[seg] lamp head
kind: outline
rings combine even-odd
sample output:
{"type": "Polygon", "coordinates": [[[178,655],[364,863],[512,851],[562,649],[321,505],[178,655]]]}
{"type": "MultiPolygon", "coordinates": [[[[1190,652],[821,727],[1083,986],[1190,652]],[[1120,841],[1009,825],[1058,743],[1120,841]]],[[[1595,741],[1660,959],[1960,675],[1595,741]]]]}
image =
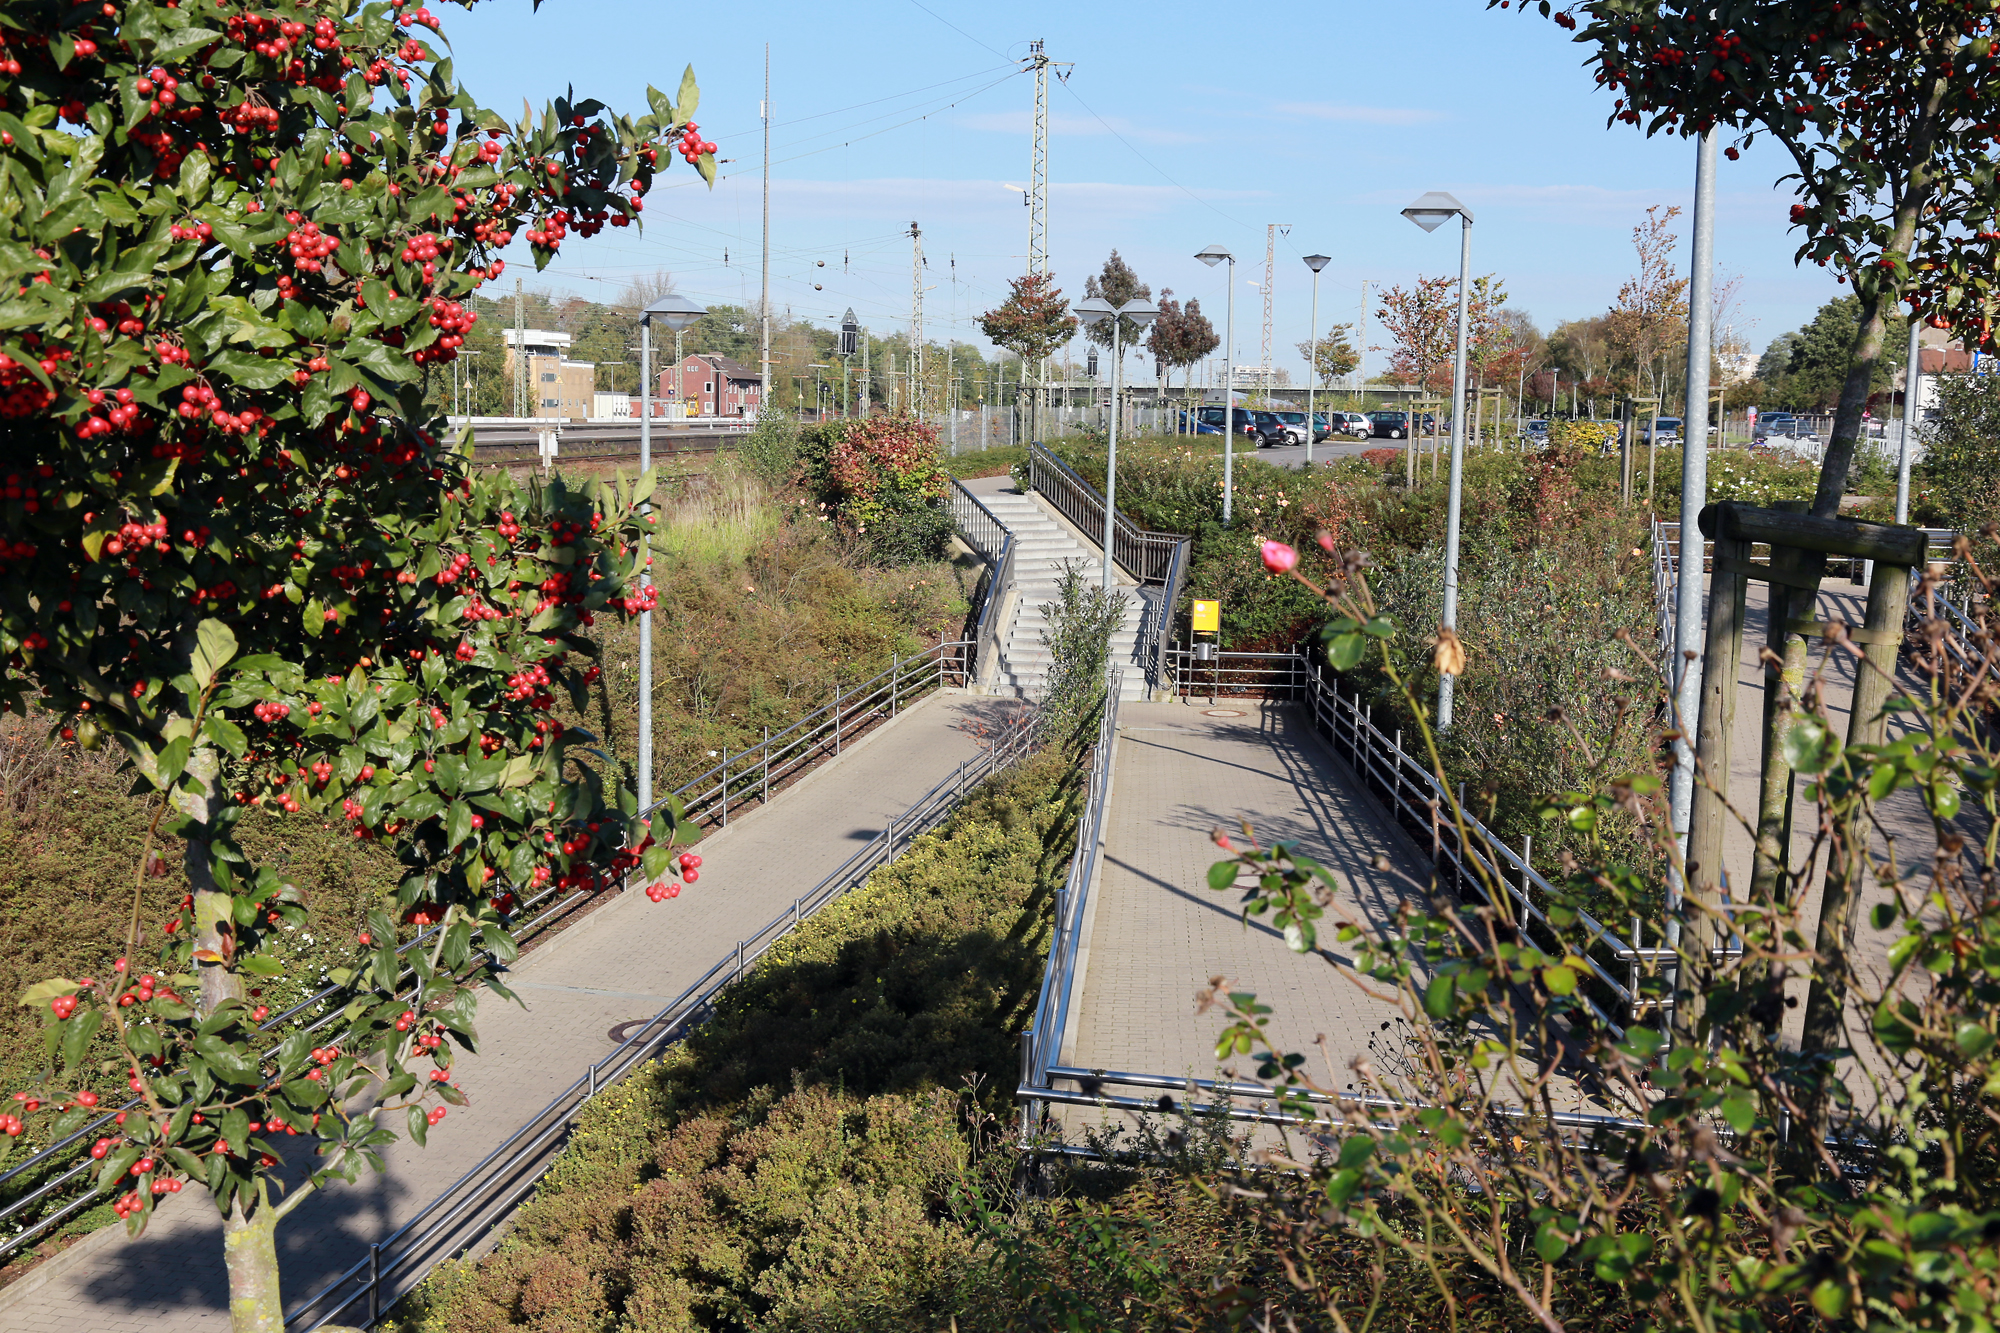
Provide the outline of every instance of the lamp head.
{"type": "Polygon", "coordinates": [[[1233,261],[1233,255],[1218,242],[1209,246],[1202,251],[1197,253],[1195,257],[1211,267],[1225,260],[1233,261]]]}
{"type": "Polygon", "coordinates": [[[1329,256],[1315,254],[1304,257],[1304,262],[1316,275],[1331,261],[1329,256]]]}
{"type": "Polygon", "coordinates": [[[707,313],[706,308],[686,297],[678,294],[668,294],[648,305],[641,313],[640,322],[646,326],[656,321],[671,331],[679,332],[691,326],[707,313]]]}
{"type": "Polygon", "coordinates": [[[1131,322],[1142,328],[1152,323],[1158,318],[1160,311],[1152,302],[1143,298],[1135,298],[1117,309],[1120,318],[1131,322]]]}
{"type": "Polygon", "coordinates": [[[1402,211],[1403,216],[1411,220],[1427,232],[1431,232],[1455,214],[1461,216],[1470,224],[1473,216],[1452,196],[1445,192],[1433,191],[1427,193],[1402,211]]]}
{"type": "Polygon", "coordinates": [[[1087,297],[1072,306],[1072,311],[1085,325],[1095,325],[1114,316],[1114,309],[1108,301],[1101,297],[1087,297]]]}

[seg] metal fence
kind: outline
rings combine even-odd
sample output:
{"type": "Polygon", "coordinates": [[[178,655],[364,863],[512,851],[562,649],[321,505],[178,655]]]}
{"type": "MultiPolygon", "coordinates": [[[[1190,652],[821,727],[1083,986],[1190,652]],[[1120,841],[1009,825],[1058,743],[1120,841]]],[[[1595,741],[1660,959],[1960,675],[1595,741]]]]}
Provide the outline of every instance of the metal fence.
{"type": "MultiPolygon", "coordinates": [[[[832,701],[756,745],[731,755],[725,746],[715,764],[674,790],[689,820],[705,827],[727,827],[732,810],[769,801],[772,793],[822,759],[838,755],[844,745],[937,688],[967,684],[972,643],[952,640],[909,658],[894,658],[891,668],[851,687],[837,687],[832,701]]],[[[0,1227],[13,1223],[20,1228],[0,1241],[0,1259],[30,1245],[92,1206],[100,1193],[90,1175],[95,1163],[87,1154],[88,1144],[141,1103],[135,1097],[0,1173],[0,1192],[12,1187],[25,1191],[0,1207],[0,1227]],[[24,1225],[14,1220],[33,1216],[38,1209],[50,1209],[24,1225]],[[35,1176],[53,1172],[38,1183],[35,1176]]],[[[553,929],[595,897],[551,887],[522,898],[516,940],[525,943],[553,929]]],[[[341,1018],[341,1008],[329,1006],[341,990],[329,986],[260,1024],[260,1031],[281,1031],[303,1020],[305,1032],[317,1031],[341,1018]]],[[[436,926],[400,946],[399,954],[418,946],[435,934],[436,926]]],[[[664,799],[645,813],[661,809],[664,799]]]]}
{"type": "MultiPolygon", "coordinates": [[[[1046,1071],[1059,1061],[1080,979],[1078,969],[1088,908],[1102,855],[1105,816],[1109,801],[1123,668],[1110,669],[1097,740],[1089,760],[1091,765],[1087,797],[1079,818],[1070,868],[1055,903],[1055,922],[1033,1018],[1021,1037],[1022,1089],[1048,1087],[1046,1071]]],[[[1023,1091],[1024,1109],[1020,1131],[1024,1144],[1033,1136],[1038,1103],[1023,1091]]]]}
{"type": "Polygon", "coordinates": [[[371,1243],[366,1257],[286,1314],[286,1326],[306,1332],[344,1319],[354,1323],[356,1307],[365,1307],[362,1327],[372,1326],[386,1309],[436,1264],[459,1253],[488,1233],[534,1188],[559,1157],[566,1135],[587,1104],[702,1020],[716,998],[789,931],[856,886],[938,824],[983,780],[1027,754],[1038,738],[1038,729],[1031,719],[1016,726],[932,788],[843,865],[738,944],[703,975],[553,1099],[458,1180],[381,1241],[371,1243]]]}

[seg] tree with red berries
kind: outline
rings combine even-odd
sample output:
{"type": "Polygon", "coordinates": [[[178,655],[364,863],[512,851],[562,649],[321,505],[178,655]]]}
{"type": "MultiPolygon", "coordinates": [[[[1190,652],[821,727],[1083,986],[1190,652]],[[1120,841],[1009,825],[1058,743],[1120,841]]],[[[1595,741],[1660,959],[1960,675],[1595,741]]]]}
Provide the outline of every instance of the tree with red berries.
{"type": "Polygon", "coordinates": [[[1993,146],[2000,141],[2000,75],[1993,6],[1981,0],[1705,0],[1698,4],[1665,4],[1650,0],[1599,0],[1558,9],[1541,0],[1537,7],[1590,48],[1598,84],[1619,93],[1610,118],[1660,133],[1695,135],[1715,128],[1737,137],[1725,152],[1732,160],[1761,134],[1776,140],[1790,156],[1800,201],[1791,208],[1791,223],[1804,233],[1797,257],[1832,269],[1858,296],[1862,312],[1811,512],[1827,518],[1837,513],[1884,340],[1885,318],[1899,304],[1981,347],[1993,347],[1996,294],[1992,278],[2000,235],[2000,181],[1992,167],[1993,146]]]}
{"type": "MultiPolygon", "coordinates": [[[[66,738],[121,746],[141,790],[165,797],[153,837],[179,839],[192,890],[171,921],[134,920],[103,976],[47,979],[21,998],[47,1012],[50,1069],[18,1102],[61,1138],[103,1116],[78,1067],[109,1036],[134,1097],[94,1146],[99,1184],[136,1234],[160,1197],[200,1184],[223,1211],[235,1326],[279,1329],[275,1223],[320,1185],[356,1178],[401,1125],[418,1141],[464,1096],[451,1080],[452,1049],[472,1047],[475,990],[514,955],[510,914],[531,891],[605,889],[639,868],[663,898],[697,876],[698,858],[671,858],[678,811],[655,834],[624,781],[552,713],[561,696],[580,707],[598,674],[584,630],[598,617],[653,609],[642,507],[652,481],[524,490],[504,476],[475,479],[423,410],[425,391],[471,327],[470,294],[504,269],[497,252],[520,233],[545,265],[569,235],[634,224],[666,148],[713,181],[713,148],[696,133],[693,71],[636,120],[569,98],[511,125],[457,85],[430,10],[408,3],[132,0],[102,6],[25,0],[0,12],[0,202],[9,221],[0,261],[0,591],[0,707],[45,712],[66,738]],[[388,903],[358,924],[355,966],[338,971],[340,1022],[315,1036],[282,1028],[245,998],[245,981],[278,975],[274,933],[306,918],[291,886],[240,850],[233,830],[251,807],[348,823],[357,838],[393,841],[407,873],[388,903]],[[296,1138],[317,1154],[310,1182],[279,1199],[267,1177],[296,1138]]],[[[10,1113],[0,1137],[10,1147],[28,1126],[10,1113]]]]}

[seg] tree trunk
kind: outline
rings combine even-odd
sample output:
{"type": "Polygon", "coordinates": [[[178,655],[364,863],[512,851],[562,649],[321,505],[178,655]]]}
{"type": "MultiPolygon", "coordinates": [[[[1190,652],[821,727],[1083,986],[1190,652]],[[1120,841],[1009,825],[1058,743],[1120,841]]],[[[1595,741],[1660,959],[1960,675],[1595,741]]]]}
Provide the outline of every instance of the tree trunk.
{"type": "Polygon", "coordinates": [[[1811,512],[1814,517],[1837,518],[1846,482],[1859,439],[1861,423],[1882,349],[1885,324],[1883,313],[1884,292],[1872,283],[1867,290],[1858,292],[1860,311],[1856,337],[1851,349],[1849,368],[1824,456],[1811,512]]]}
{"type": "MultiPolygon", "coordinates": [[[[233,946],[233,896],[215,883],[210,863],[211,843],[206,837],[194,836],[185,841],[184,870],[195,898],[195,949],[198,954],[210,952],[222,959],[229,959],[233,946]]],[[[191,755],[184,773],[199,790],[191,791],[184,785],[171,797],[178,812],[210,828],[222,805],[214,786],[221,780],[219,758],[213,746],[202,746],[191,755]]],[[[243,979],[222,961],[196,961],[199,984],[198,1012],[209,1015],[223,1000],[243,998],[243,979]]]]}
{"type": "Polygon", "coordinates": [[[239,1204],[232,1207],[224,1222],[224,1244],[232,1333],[283,1333],[284,1326],[279,1269],[275,1246],[276,1212],[268,1206],[259,1207],[254,1217],[245,1218],[239,1204]]]}

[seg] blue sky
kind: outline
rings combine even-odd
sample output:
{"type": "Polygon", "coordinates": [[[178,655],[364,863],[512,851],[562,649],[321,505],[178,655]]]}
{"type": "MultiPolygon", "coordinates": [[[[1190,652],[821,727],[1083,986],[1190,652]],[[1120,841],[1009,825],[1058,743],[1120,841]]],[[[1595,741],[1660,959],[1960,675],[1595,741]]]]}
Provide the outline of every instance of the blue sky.
{"type": "MultiPolygon", "coordinates": [[[[1214,241],[1237,253],[1236,349],[1243,364],[1259,360],[1266,223],[1281,222],[1273,287],[1275,361],[1301,376],[1311,288],[1303,254],[1332,256],[1320,280],[1320,326],[1356,318],[1364,279],[1393,284],[1456,270],[1456,229],[1425,235],[1397,211],[1427,189],[1450,190],[1474,212],[1474,273],[1496,272],[1540,326],[1604,311],[1635,264],[1630,235],[1649,205],[1690,203],[1694,146],[1604,125],[1610,104],[1581,66],[1582,50],[1550,22],[1461,0],[1301,4],[971,5],[941,0],[854,0],[831,6],[744,0],[727,7],[684,9],[617,0],[499,0],[471,11],[441,10],[461,81],[486,105],[501,110],[574,91],[639,111],[647,82],[672,90],[690,62],[703,88],[697,121],[729,163],[711,192],[677,158],[648,201],[645,229],[568,240],[561,261],[530,281],[591,297],[611,295],[634,276],[666,269],[697,300],[754,302],[759,280],[761,132],[758,119],[767,41],[773,90],[772,303],[823,323],[850,306],[878,332],[907,326],[911,301],[909,222],[921,222],[927,260],[926,333],[979,340],[972,318],[999,300],[1027,254],[1027,182],[1033,79],[1015,71],[1032,38],[1071,68],[1067,85],[1051,80],[1050,247],[1057,282],[1073,300],[1114,246],[1154,288],[1197,297],[1221,329],[1226,282],[1191,256],[1214,241]]],[[[1824,271],[1795,269],[1782,155],[1762,142],[1719,175],[1717,270],[1743,278],[1736,323],[1759,349],[1841,291],[1824,271]]],[[[531,272],[524,244],[509,267],[531,272]]]]}

